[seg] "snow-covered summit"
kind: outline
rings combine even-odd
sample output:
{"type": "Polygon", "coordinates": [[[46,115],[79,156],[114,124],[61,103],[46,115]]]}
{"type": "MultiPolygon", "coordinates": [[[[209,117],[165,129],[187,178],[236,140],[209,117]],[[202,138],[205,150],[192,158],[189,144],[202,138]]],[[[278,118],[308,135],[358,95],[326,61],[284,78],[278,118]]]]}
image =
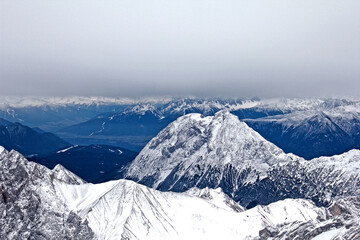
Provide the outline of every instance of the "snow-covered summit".
{"type": "Polygon", "coordinates": [[[241,172],[250,167],[255,170],[258,174],[253,173],[248,175],[248,181],[255,181],[259,176],[264,177],[263,173],[271,166],[280,162],[286,161],[292,157],[284,154],[282,150],[266,140],[260,135],[241,121],[227,110],[221,110],[213,116],[204,117],[200,114],[189,114],[179,118],[159,133],[159,135],[150,141],[133,162],[127,170],[126,176],[137,179],[141,182],[151,178],[155,181],[150,185],[156,188],[169,177],[174,169],[177,169],[176,175],[171,177],[180,179],[184,174],[199,181],[204,177],[201,172],[211,168],[216,168],[220,171],[217,177],[221,177],[221,173],[226,168],[230,166],[241,172]]]}

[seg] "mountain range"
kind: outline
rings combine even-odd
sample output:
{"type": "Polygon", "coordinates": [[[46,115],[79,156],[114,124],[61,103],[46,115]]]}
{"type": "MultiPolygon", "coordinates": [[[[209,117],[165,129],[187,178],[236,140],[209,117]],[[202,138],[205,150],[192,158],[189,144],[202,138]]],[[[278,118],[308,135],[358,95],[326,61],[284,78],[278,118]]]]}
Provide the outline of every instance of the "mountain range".
{"type": "Polygon", "coordinates": [[[200,113],[206,116],[212,116],[220,110],[227,109],[242,120],[268,140],[275,144],[287,153],[293,153],[307,159],[323,156],[331,156],[335,154],[339,154],[354,148],[359,148],[360,142],[359,112],[360,106],[359,99],[342,98],[310,99],[302,99],[298,98],[290,99],[264,99],[216,98],[175,98],[129,99],[94,97],[48,98],[2,98],[0,105],[0,117],[12,122],[18,122],[24,125],[54,133],[72,145],[110,145],[129,149],[138,152],[154,137],[169,124],[178,118],[189,113],[200,113]]]}
{"type": "MultiPolygon", "coordinates": [[[[86,145],[75,145],[41,129],[0,119],[2,132],[11,137],[2,139],[8,150],[17,145],[19,151],[27,156],[31,162],[15,150],[9,151],[0,146],[0,235],[0,239],[220,239],[358,239],[360,235],[359,227],[360,211],[360,150],[350,149],[357,144],[359,135],[358,106],[356,101],[334,100],[290,101],[262,102],[258,100],[200,100],[188,99],[153,104],[149,103],[126,107],[116,112],[102,113],[88,122],[93,122],[93,130],[101,124],[99,129],[90,133],[91,137],[127,136],[131,145],[137,136],[139,140],[146,134],[150,139],[139,154],[123,147],[98,144],[86,145]],[[294,141],[299,147],[283,151],[279,145],[291,148],[294,141]],[[321,153],[328,155],[331,151],[342,154],[317,157],[321,153]],[[67,144],[60,147],[54,139],[59,139],[67,144]],[[306,157],[294,155],[295,150],[300,151],[306,157]],[[52,140],[41,140],[50,135],[52,140]],[[51,149],[46,144],[54,145],[51,149]]],[[[86,135],[89,129],[80,124],[68,132],[86,135]]]]}
{"type": "Polygon", "coordinates": [[[260,118],[254,119],[243,119],[247,124],[271,142],[281,147],[284,151],[296,154],[308,159],[321,156],[329,156],[345,152],[355,148],[360,148],[360,115],[356,112],[347,112],[310,110],[260,118]]]}
{"type": "Polygon", "coordinates": [[[146,103],[128,107],[122,111],[102,113],[87,121],[58,130],[57,134],[67,140],[75,144],[91,144],[98,143],[125,147],[138,152],[154,137],[169,124],[178,118],[188,113],[200,113],[206,116],[212,116],[220,110],[226,109],[246,122],[251,127],[268,140],[274,143],[286,152],[295,154],[308,159],[321,156],[331,156],[335,154],[340,154],[351,149],[360,147],[360,111],[360,102],[356,100],[332,99],[292,99],[270,100],[212,99],[177,99],[164,104],[154,104],[146,103]]]}

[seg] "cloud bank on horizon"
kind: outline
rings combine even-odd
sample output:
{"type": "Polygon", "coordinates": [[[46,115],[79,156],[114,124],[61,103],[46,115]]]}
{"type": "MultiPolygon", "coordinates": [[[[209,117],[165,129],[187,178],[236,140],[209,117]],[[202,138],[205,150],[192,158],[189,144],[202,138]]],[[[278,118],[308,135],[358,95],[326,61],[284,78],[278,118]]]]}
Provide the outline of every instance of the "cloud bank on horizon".
{"type": "Polygon", "coordinates": [[[158,95],[241,96],[285,97],[350,95],[359,96],[360,76],[360,0],[296,0],[292,1],[282,0],[157,0],[118,0],[97,1],[93,0],[63,1],[29,0],[22,1],[2,0],[0,4],[0,95],[44,95],[48,96],[87,95],[120,96],[132,97],[158,95]]]}

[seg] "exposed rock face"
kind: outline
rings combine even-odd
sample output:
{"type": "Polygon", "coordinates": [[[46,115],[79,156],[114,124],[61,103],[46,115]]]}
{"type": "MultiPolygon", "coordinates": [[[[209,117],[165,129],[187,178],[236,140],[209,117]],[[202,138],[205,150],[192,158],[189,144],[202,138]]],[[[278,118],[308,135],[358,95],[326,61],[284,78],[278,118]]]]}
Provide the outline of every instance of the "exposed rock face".
{"type": "Polygon", "coordinates": [[[84,221],[83,222],[79,216],[67,209],[59,199],[53,185],[53,181],[64,181],[68,183],[83,183],[83,181],[71,173],[59,167],[52,171],[38,164],[26,160],[25,158],[15,151],[7,152],[4,148],[0,147],[0,162],[1,166],[0,173],[0,239],[94,239],[94,234],[84,221]]]}
{"type": "Polygon", "coordinates": [[[267,141],[235,116],[226,111],[221,111],[213,117],[204,117],[199,114],[191,114],[181,117],[160,132],[158,136],[151,140],[124,173],[124,177],[163,191],[169,191],[183,192],[193,187],[204,188],[222,188],[225,193],[245,207],[252,207],[258,204],[266,204],[287,198],[305,198],[313,200],[318,206],[328,206],[332,201],[341,197],[356,195],[360,194],[360,150],[353,150],[338,156],[328,157],[322,157],[308,161],[292,154],[286,154],[273,144],[267,141]]]}

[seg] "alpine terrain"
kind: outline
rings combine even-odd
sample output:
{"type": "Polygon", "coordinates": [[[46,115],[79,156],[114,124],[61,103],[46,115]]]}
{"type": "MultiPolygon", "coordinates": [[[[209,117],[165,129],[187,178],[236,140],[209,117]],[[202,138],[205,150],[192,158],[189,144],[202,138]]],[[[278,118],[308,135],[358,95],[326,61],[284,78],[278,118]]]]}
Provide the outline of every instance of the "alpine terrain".
{"type": "Polygon", "coordinates": [[[128,180],[119,180],[98,184],[86,184],[79,178],[59,165],[50,170],[36,163],[29,162],[18,153],[14,151],[8,152],[3,148],[0,148],[0,177],[1,183],[0,194],[0,221],[1,225],[0,234],[1,239],[217,239],[221,238],[232,239],[284,239],[295,238],[304,239],[330,237],[337,239],[355,239],[360,233],[358,228],[360,199],[356,197],[345,198],[335,202],[328,208],[318,207],[309,200],[295,199],[289,199],[273,203],[267,206],[260,206],[247,210],[236,203],[223,193],[221,189],[203,189],[193,188],[183,193],[161,192],[138,184],[128,180]]]}
{"type": "Polygon", "coordinates": [[[288,198],[304,198],[313,200],[318,206],[328,206],[332,201],[342,197],[360,195],[360,150],[352,150],[341,155],[330,157],[320,157],[309,161],[292,154],[285,154],[282,150],[266,140],[246,124],[224,109],[213,116],[205,117],[199,114],[191,114],[181,117],[172,123],[151,140],[130,165],[119,173],[119,177],[131,179],[147,186],[164,191],[184,192],[193,187],[204,188],[222,188],[227,195],[245,207],[252,207],[258,204],[266,204],[288,198]]]}

